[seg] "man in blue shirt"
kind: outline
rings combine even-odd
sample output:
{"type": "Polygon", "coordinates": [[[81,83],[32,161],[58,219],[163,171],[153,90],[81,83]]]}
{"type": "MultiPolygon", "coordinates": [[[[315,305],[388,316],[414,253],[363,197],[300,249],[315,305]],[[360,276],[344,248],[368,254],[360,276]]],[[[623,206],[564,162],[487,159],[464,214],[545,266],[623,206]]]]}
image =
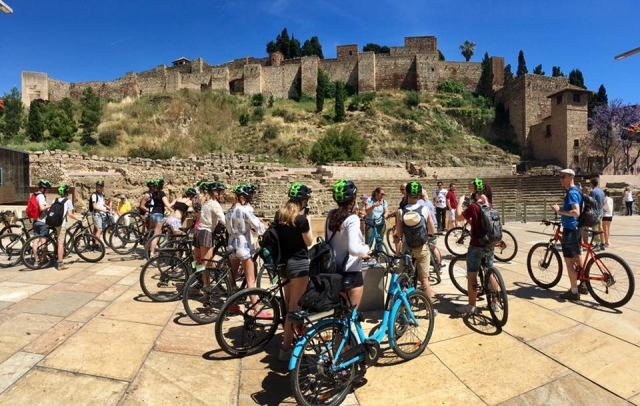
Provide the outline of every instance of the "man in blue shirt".
{"type": "Polygon", "coordinates": [[[581,293],[586,294],[586,286],[584,286],[584,292],[579,291],[577,280],[578,278],[578,269],[581,263],[581,234],[578,225],[578,218],[580,214],[580,206],[582,202],[582,197],[581,193],[574,183],[575,172],[570,169],[563,169],[560,173],[560,181],[563,186],[567,190],[562,207],[555,203],[551,205],[552,210],[556,213],[561,215],[562,231],[562,250],[564,259],[566,264],[571,286],[570,290],[561,294],[560,297],[569,300],[579,300],[581,293]]]}
{"type": "MultiPolygon", "coordinates": [[[[597,231],[602,231],[602,223],[603,207],[605,196],[603,190],[599,186],[599,178],[595,177],[590,180],[592,188],[590,195],[592,197],[598,202],[598,208],[600,216],[600,221],[598,225],[592,227],[592,230],[597,231]]],[[[605,248],[604,244],[598,235],[594,239],[595,250],[604,250],[605,248]]]]}

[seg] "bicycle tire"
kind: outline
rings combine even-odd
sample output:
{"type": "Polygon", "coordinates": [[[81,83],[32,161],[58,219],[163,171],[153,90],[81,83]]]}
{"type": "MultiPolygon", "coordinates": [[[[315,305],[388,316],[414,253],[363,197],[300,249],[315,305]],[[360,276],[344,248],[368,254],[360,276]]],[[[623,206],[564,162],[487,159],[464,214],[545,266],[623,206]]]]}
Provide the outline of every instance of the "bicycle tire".
{"type": "Polygon", "coordinates": [[[433,332],[434,326],[434,311],[430,300],[423,292],[417,291],[413,291],[406,296],[411,309],[407,309],[405,304],[402,302],[391,316],[393,329],[391,328],[389,341],[394,343],[392,349],[398,356],[404,360],[410,360],[415,358],[424,352],[429,342],[433,332]],[[419,325],[416,325],[412,322],[409,311],[417,321],[419,325]]]}
{"type": "Polygon", "coordinates": [[[261,288],[249,288],[237,292],[228,299],[221,309],[215,328],[215,335],[218,343],[223,351],[233,357],[241,357],[254,354],[262,350],[274,336],[280,323],[280,304],[272,292],[261,288]],[[259,311],[259,318],[252,314],[257,307],[259,311]],[[252,305],[251,296],[257,297],[255,304],[252,305]]]}
{"type": "Polygon", "coordinates": [[[589,292],[596,301],[603,306],[610,308],[616,308],[625,305],[633,296],[635,288],[635,281],[633,273],[631,269],[624,259],[612,253],[598,253],[594,259],[590,259],[586,266],[584,274],[586,279],[586,285],[589,292]],[[599,281],[591,279],[592,273],[597,276],[594,277],[603,276],[606,281],[599,281]],[[618,284],[620,289],[615,288],[618,284]]]}
{"type": "Polygon", "coordinates": [[[549,243],[544,243],[540,242],[533,245],[528,254],[527,259],[527,267],[529,275],[534,283],[541,288],[548,289],[557,285],[562,277],[563,269],[563,262],[558,251],[555,247],[549,247],[549,243]]]}
{"type": "Polygon", "coordinates": [[[130,226],[124,225],[117,225],[116,228],[110,237],[110,243],[111,249],[115,252],[120,255],[126,255],[130,254],[138,247],[139,239],[132,236],[134,232],[134,228],[130,226]]]}
{"type": "Polygon", "coordinates": [[[393,240],[393,236],[395,231],[395,224],[393,227],[389,228],[386,232],[386,240],[390,251],[395,255],[396,251],[395,245],[393,240]]]}
{"type": "Polygon", "coordinates": [[[145,234],[146,230],[145,219],[139,212],[135,211],[129,211],[120,216],[116,222],[117,226],[126,226],[130,228],[133,232],[132,238],[137,238],[135,239],[139,241],[141,237],[145,234]]]}
{"type": "Polygon", "coordinates": [[[0,235],[0,268],[9,268],[18,265],[21,261],[21,252],[26,240],[24,238],[21,234],[11,233],[8,233],[0,235]]]}
{"type": "Polygon", "coordinates": [[[470,232],[464,227],[452,227],[445,235],[445,245],[448,251],[453,255],[457,257],[465,256],[468,250],[469,244],[471,237],[470,232]]]}
{"type": "Polygon", "coordinates": [[[352,347],[357,345],[354,335],[342,320],[328,320],[313,331],[303,337],[301,352],[296,358],[294,366],[290,371],[290,379],[291,389],[298,405],[309,406],[321,405],[334,406],[341,404],[351,389],[351,383],[355,376],[356,367],[354,363],[350,364],[346,369],[337,371],[332,369],[334,348],[340,344],[334,338],[347,336],[348,343],[352,347]],[[320,373],[320,362],[325,370],[330,372],[326,374],[320,373]]]}
{"type": "Polygon", "coordinates": [[[34,236],[26,241],[21,251],[21,262],[30,269],[35,270],[51,267],[57,259],[57,245],[52,237],[49,234],[44,236],[34,236]],[[35,261],[35,256],[31,244],[37,239],[44,239],[45,241],[40,245],[36,251],[39,261],[35,261]]]}
{"type": "Polygon", "coordinates": [[[76,254],[82,259],[87,262],[94,263],[98,262],[104,258],[105,254],[105,247],[103,242],[95,235],[85,231],[81,233],[74,238],[73,248],[76,254]]]}
{"type": "Polygon", "coordinates": [[[268,268],[262,265],[258,271],[256,277],[256,286],[260,288],[266,289],[270,289],[271,287],[275,286],[280,282],[280,278],[277,272],[273,272],[268,268]]]}
{"type": "Polygon", "coordinates": [[[208,268],[204,270],[194,273],[188,278],[183,290],[182,297],[183,305],[186,313],[193,321],[199,324],[209,324],[215,322],[218,318],[221,309],[231,292],[227,272],[222,272],[216,268],[208,268]],[[203,283],[203,277],[208,274],[208,283],[203,283]]]}
{"type": "Polygon", "coordinates": [[[147,260],[151,258],[151,245],[152,241],[156,240],[156,249],[163,247],[163,244],[167,242],[171,238],[171,234],[157,234],[146,240],[144,247],[144,255],[147,260]]]}
{"type": "Polygon", "coordinates": [[[16,224],[12,224],[8,226],[6,226],[0,230],[0,236],[2,236],[8,234],[13,234],[24,235],[26,238],[26,232],[23,226],[16,224]]]}
{"type": "Polygon", "coordinates": [[[506,325],[508,318],[509,311],[507,294],[503,278],[498,270],[491,266],[487,271],[485,277],[485,284],[484,291],[486,294],[489,310],[493,320],[500,328],[506,325]],[[496,289],[492,286],[491,281],[492,277],[496,279],[496,289]]]}
{"type": "Polygon", "coordinates": [[[453,285],[463,294],[468,295],[467,284],[467,266],[465,257],[455,257],[449,264],[449,273],[450,279],[453,285]]]}
{"type": "Polygon", "coordinates": [[[140,274],[140,285],[144,294],[152,300],[156,302],[167,302],[176,300],[180,298],[185,283],[189,272],[187,265],[183,263],[181,259],[168,255],[155,257],[148,261],[143,267],[140,274]]]}
{"type": "Polygon", "coordinates": [[[508,262],[514,259],[517,254],[518,250],[518,244],[515,236],[509,231],[502,229],[503,236],[502,240],[494,247],[494,256],[497,261],[502,262],[508,262]]]}
{"type": "Polygon", "coordinates": [[[112,223],[107,226],[103,232],[103,241],[107,247],[108,246],[111,250],[112,249],[111,244],[111,236],[115,230],[116,224],[112,223]]]}
{"type": "Polygon", "coordinates": [[[435,275],[435,280],[436,284],[440,284],[441,282],[441,274],[442,272],[440,267],[437,262],[436,258],[435,251],[438,248],[434,246],[433,249],[430,244],[429,246],[430,254],[430,263],[432,270],[431,272],[435,275]]]}

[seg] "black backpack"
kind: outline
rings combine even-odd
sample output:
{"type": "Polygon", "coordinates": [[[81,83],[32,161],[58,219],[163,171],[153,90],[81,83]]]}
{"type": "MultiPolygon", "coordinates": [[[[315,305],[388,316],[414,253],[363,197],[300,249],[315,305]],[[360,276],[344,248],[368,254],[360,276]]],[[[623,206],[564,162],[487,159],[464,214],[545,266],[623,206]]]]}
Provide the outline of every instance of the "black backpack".
{"type": "Polygon", "coordinates": [[[487,202],[483,203],[475,202],[480,208],[480,223],[482,230],[478,242],[483,246],[493,246],[502,240],[502,225],[498,211],[490,206],[487,202]]]}
{"type": "Polygon", "coordinates": [[[340,294],[342,287],[342,283],[343,277],[338,274],[321,274],[319,275],[311,276],[305,292],[300,298],[298,304],[301,309],[313,312],[322,312],[340,307],[340,294]]]}
{"type": "Polygon", "coordinates": [[[418,248],[425,244],[428,240],[428,234],[426,226],[426,220],[422,214],[422,206],[417,209],[412,210],[410,209],[402,208],[402,225],[404,240],[408,247],[413,248],[418,248]],[[406,213],[415,213],[420,216],[420,222],[413,226],[406,225],[404,221],[406,213]]]}
{"type": "Polygon", "coordinates": [[[66,216],[65,205],[68,199],[64,197],[60,202],[57,198],[52,204],[47,213],[45,222],[48,226],[53,227],[57,227],[61,226],[66,216]]]}
{"type": "Polygon", "coordinates": [[[599,224],[601,215],[599,205],[597,200],[593,197],[582,193],[582,202],[580,206],[580,214],[578,218],[578,227],[593,227],[599,224]]]}
{"type": "Polygon", "coordinates": [[[88,207],[88,211],[92,213],[94,212],[94,203],[92,198],[95,194],[96,198],[96,203],[99,199],[99,196],[96,191],[94,193],[90,195],[89,203],[88,207]]]}
{"type": "Polygon", "coordinates": [[[281,258],[281,252],[279,238],[277,231],[277,222],[270,222],[269,226],[265,232],[259,240],[259,246],[263,249],[262,253],[262,257],[266,263],[275,264],[280,264],[281,258]]]}
{"type": "MultiPolygon", "coordinates": [[[[333,274],[337,272],[344,272],[346,268],[346,264],[349,258],[348,254],[342,264],[338,265],[336,262],[335,252],[330,244],[331,241],[337,233],[337,231],[332,234],[330,239],[326,241],[319,236],[316,244],[309,249],[308,253],[308,257],[310,261],[309,270],[310,277],[311,276],[322,274],[333,274]]],[[[325,223],[325,237],[328,232],[327,227],[327,223],[325,223]]]]}

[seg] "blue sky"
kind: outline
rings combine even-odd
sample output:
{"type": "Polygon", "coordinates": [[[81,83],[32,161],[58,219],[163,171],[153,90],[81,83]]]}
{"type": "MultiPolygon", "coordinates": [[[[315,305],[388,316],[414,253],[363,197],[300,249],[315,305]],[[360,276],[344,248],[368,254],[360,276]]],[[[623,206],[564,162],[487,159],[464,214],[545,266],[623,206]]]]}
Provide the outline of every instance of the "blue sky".
{"type": "Polygon", "coordinates": [[[214,65],[245,56],[266,57],[265,45],[285,28],[302,42],[316,35],[322,44],[325,57],[334,58],[336,45],[357,43],[360,47],[370,42],[390,46],[402,46],[405,36],[435,35],[446,60],[463,60],[459,47],[466,39],[476,43],[476,53],[471,60],[479,62],[486,51],[492,56],[503,56],[516,72],[518,51],[523,50],[530,73],[539,63],[549,75],[553,66],[560,66],[565,74],[576,68],[582,70],[587,88],[595,91],[604,83],[610,100],[618,97],[625,103],[640,103],[640,53],[617,62],[613,56],[640,46],[640,0],[572,0],[558,1],[376,0],[363,1],[293,0],[192,0],[181,2],[128,0],[92,1],[67,0],[59,1],[3,0],[15,10],[13,15],[0,14],[0,96],[15,86],[19,89],[21,70],[47,72],[50,77],[69,82],[113,80],[130,71],[145,71],[183,56],[190,59],[200,57],[214,65]]]}

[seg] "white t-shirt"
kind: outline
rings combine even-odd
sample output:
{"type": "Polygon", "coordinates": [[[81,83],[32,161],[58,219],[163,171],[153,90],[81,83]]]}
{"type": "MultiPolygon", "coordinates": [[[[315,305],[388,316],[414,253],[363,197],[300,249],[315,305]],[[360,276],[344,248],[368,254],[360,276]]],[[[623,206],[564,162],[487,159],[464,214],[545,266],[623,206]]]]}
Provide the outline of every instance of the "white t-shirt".
{"type": "MultiPolygon", "coordinates": [[[[71,199],[67,198],[66,197],[67,201],[66,201],[64,206],[64,210],[65,216],[64,214],[63,222],[61,226],[65,227],[67,226],[68,218],[68,214],[74,210],[74,207],[71,199]]],[[[61,202],[61,201],[66,198],[62,197],[59,197],[54,200],[61,202]]]]}
{"type": "Polygon", "coordinates": [[[614,206],[613,199],[610,197],[605,197],[605,199],[603,205],[603,217],[611,217],[613,216],[613,212],[614,206]]]}
{"type": "Polygon", "coordinates": [[[626,191],[625,190],[624,195],[625,202],[632,202],[633,200],[632,194],[631,191],[626,191]]]}
{"type": "MultiPolygon", "coordinates": [[[[46,205],[46,198],[44,194],[39,192],[36,196],[37,202],[40,210],[40,206],[45,205],[46,205]]],[[[45,222],[47,213],[46,211],[40,211],[40,213],[39,218],[35,221],[40,222],[45,222]]]]}
{"type": "Polygon", "coordinates": [[[91,196],[91,200],[93,203],[94,210],[94,214],[101,214],[104,212],[102,211],[95,210],[96,208],[105,210],[104,209],[104,195],[96,192],[93,192],[91,196]]]}
{"type": "Polygon", "coordinates": [[[362,270],[362,256],[366,255],[369,251],[369,247],[364,242],[364,238],[360,229],[360,218],[356,215],[350,215],[344,221],[336,233],[335,237],[332,238],[333,232],[328,229],[328,224],[325,223],[326,234],[325,238],[327,242],[331,239],[330,245],[334,249],[337,264],[342,264],[346,257],[349,257],[346,263],[345,272],[358,272],[362,270]]]}

